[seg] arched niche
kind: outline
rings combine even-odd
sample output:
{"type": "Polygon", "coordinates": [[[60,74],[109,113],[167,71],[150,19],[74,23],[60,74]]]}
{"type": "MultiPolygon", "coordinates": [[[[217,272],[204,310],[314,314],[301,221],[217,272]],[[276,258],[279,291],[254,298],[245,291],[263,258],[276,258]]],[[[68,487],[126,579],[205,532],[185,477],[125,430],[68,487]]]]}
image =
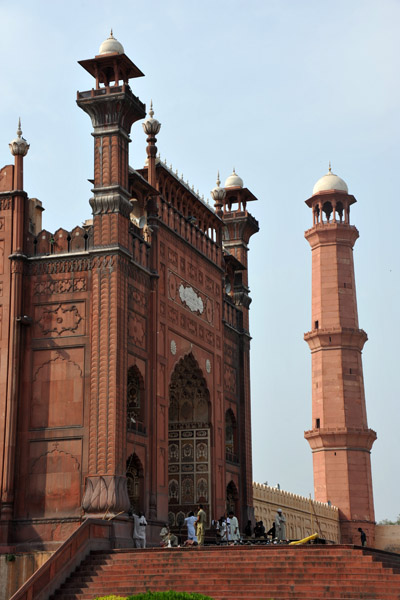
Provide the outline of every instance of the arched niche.
{"type": "Polygon", "coordinates": [[[172,526],[179,526],[180,515],[187,515],[191,510],[196,511],[199,503],[203,504],[208,520],[210,520],[211,492],[211,459],[210,428],[211,410],[209,393],[205,379],[197,362],[192,354],[188,354],[177,363],[171,377],[169,388],[169,436],[168,459],[169,487],[169,521],[172,526]]]}
{"type": "Polygon", "coordinates": [[[144,512],[144,472],[142,464],[137,455],[134,453],[128,457],[126,464],[126,472],[128,496],[131,504],[131,509],[137,514],[138,510],[144,512]]]}

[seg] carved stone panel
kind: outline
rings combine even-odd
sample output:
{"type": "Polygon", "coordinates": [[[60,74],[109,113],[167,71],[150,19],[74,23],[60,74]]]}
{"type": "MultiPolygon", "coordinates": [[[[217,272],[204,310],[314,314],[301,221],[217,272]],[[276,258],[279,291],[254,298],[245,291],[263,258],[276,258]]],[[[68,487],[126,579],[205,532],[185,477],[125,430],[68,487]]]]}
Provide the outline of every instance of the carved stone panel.
{"type": "Polygon", "coordinates": [[[214,302],[212,298],[191,285],[175,272],[169,270],[168,275],[168,295],[169,299],[205,322],[212,326],[214,325],[214,302]]]}
{"type": "Polygon", "coordinates": [[[34,337],[53,337],[58,338],[70,336],[77,336],[85,334],[85,302],[76,302],[74,303],[59,303],[35,306],[34,319],[34,337]]]}
{"type": "Polygon", "coordinates": [[[128,318],[128,342],[129,342],[142,349],[146,349],[146,319],[143,317],[133,312],[130,312],[128,318]]]}
{"type": "Polygon", "coordinates": [[[236,370],[229,366],[230,365],[225,364],[224,367],[224,388],[225,392],[232,393],[230,394],[236,395],[237,386],[236,383],[236,370]]]}
{"type": "Polygon", "coordinates": [[[60,348],[56,350],[38,350],[33,353],[32,396],[30,414],[30,428],[46,428],[79,426],[83,424],[84,373],[84,348],[60,348]]]}
{"type": "Polygon", "coordinates": [[[26,493],[26,500],[29,504],[29,513],[31,517],[50,517],[71,516],[80,513],[81,499],[80,495],[81,485],[81,440],[60,440],[58,441],[30,442],[28,468],[28,480],[25,485],[26,493]]]}

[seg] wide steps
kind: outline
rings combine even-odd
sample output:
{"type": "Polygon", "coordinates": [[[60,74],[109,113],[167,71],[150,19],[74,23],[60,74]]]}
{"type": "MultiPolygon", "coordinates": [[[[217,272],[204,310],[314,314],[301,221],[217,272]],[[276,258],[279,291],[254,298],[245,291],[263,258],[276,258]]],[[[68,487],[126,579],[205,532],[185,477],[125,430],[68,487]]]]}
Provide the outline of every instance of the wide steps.
{"type": "Polygon", "coordinates": [[[400,556],[345,546],[322,546],[304,547],[270,546],[265,547],[243,546],[176,549],[117,550],[106,553],[94,552],[89,556],[53,596],[54,600],[92,600],[96,597],[110,594],[129,595],[144,592],[170,590],[195,592],[208,595],[216,600],[234,599],[313,600],[400,600],[400,575],[392,570],[400,571],[400,556]]]}

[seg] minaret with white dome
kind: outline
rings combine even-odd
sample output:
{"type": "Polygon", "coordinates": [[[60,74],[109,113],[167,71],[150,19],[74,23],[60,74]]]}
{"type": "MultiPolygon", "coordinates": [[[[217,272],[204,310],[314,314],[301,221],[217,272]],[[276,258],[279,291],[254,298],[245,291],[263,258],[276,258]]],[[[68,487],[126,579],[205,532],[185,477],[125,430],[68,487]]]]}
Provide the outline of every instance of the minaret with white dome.
{"type": "Polygon", "coordinates": [[[121,350],[126,347],[127,315],[127,263],[126,256],[130,247],[130,214],[133,208],[129,188],[129,148],[131,125],[146,116],[145,105],[133,94],[128,83],[130,79],[144,75],[126,55],[122,45],[112,34],[101,44],[98,55],[91,59],[78,62],[95,80],[95,87],[88,91],[77,93],[77,105],[90,116],[93,126],[94,156],[93,196],[90,201],[93,213],[93,252],[97,253],[98,259],[92,273],[91,320],[91,346],[90,371],[94,388],[90,412],[88,416],[89,430],[88,470],[90,474],[85,481],[85,489],[82,505],[85,514],[121,513],[128,510],[130,505],[127,489],[125,468],[126,452],[126,418],[125,414],[126,380],[122,374],[127,373],[127,353],[121,350]],[[100,253],[107,253],[113,258],[103,259],[100,253]],[[113,335],[110,334],[110,324],[114,324],[113,335]]]}
{"type": "Polygon", "coordinates": [[[350,206],[357,201],[348,191],[348,187],[344,180],[332,172],[329,165],[329,171],[315,183],[312,196],[305,203],[312,209],[313,227],[304,233],[312,249],[312,328],[304,337],[310,347],[312,356],[312,428],[304,434],[312,449],[313,457],[315,499],[322,502],[330,502],[339,508],[342,543],[359,543],[358,526],[367,532],[369,545],[373,546],[374,536],[374,514],[370,454],[377,433],[368,428],[364,391],[362,360],[362,350],[367,338],[366,332],[359,328],[353,258],[353,247],[359,235],[357,228],[350,224],[350,206]]]}

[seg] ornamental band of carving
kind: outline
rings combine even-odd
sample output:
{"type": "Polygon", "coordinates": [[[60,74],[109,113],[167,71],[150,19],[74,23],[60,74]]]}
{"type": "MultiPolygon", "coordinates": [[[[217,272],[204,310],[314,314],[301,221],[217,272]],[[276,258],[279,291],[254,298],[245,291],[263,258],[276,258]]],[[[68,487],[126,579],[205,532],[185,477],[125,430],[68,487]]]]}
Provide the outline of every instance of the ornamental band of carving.
{"type": "Polygon", "coordinates": [[[87,292],[87,280],[84,278],[75,278],[73,279],[65,279],[51,280],[41,281],[34,284],[34,295],[48,295],[61,294],[75,292],[87,292]]]}

